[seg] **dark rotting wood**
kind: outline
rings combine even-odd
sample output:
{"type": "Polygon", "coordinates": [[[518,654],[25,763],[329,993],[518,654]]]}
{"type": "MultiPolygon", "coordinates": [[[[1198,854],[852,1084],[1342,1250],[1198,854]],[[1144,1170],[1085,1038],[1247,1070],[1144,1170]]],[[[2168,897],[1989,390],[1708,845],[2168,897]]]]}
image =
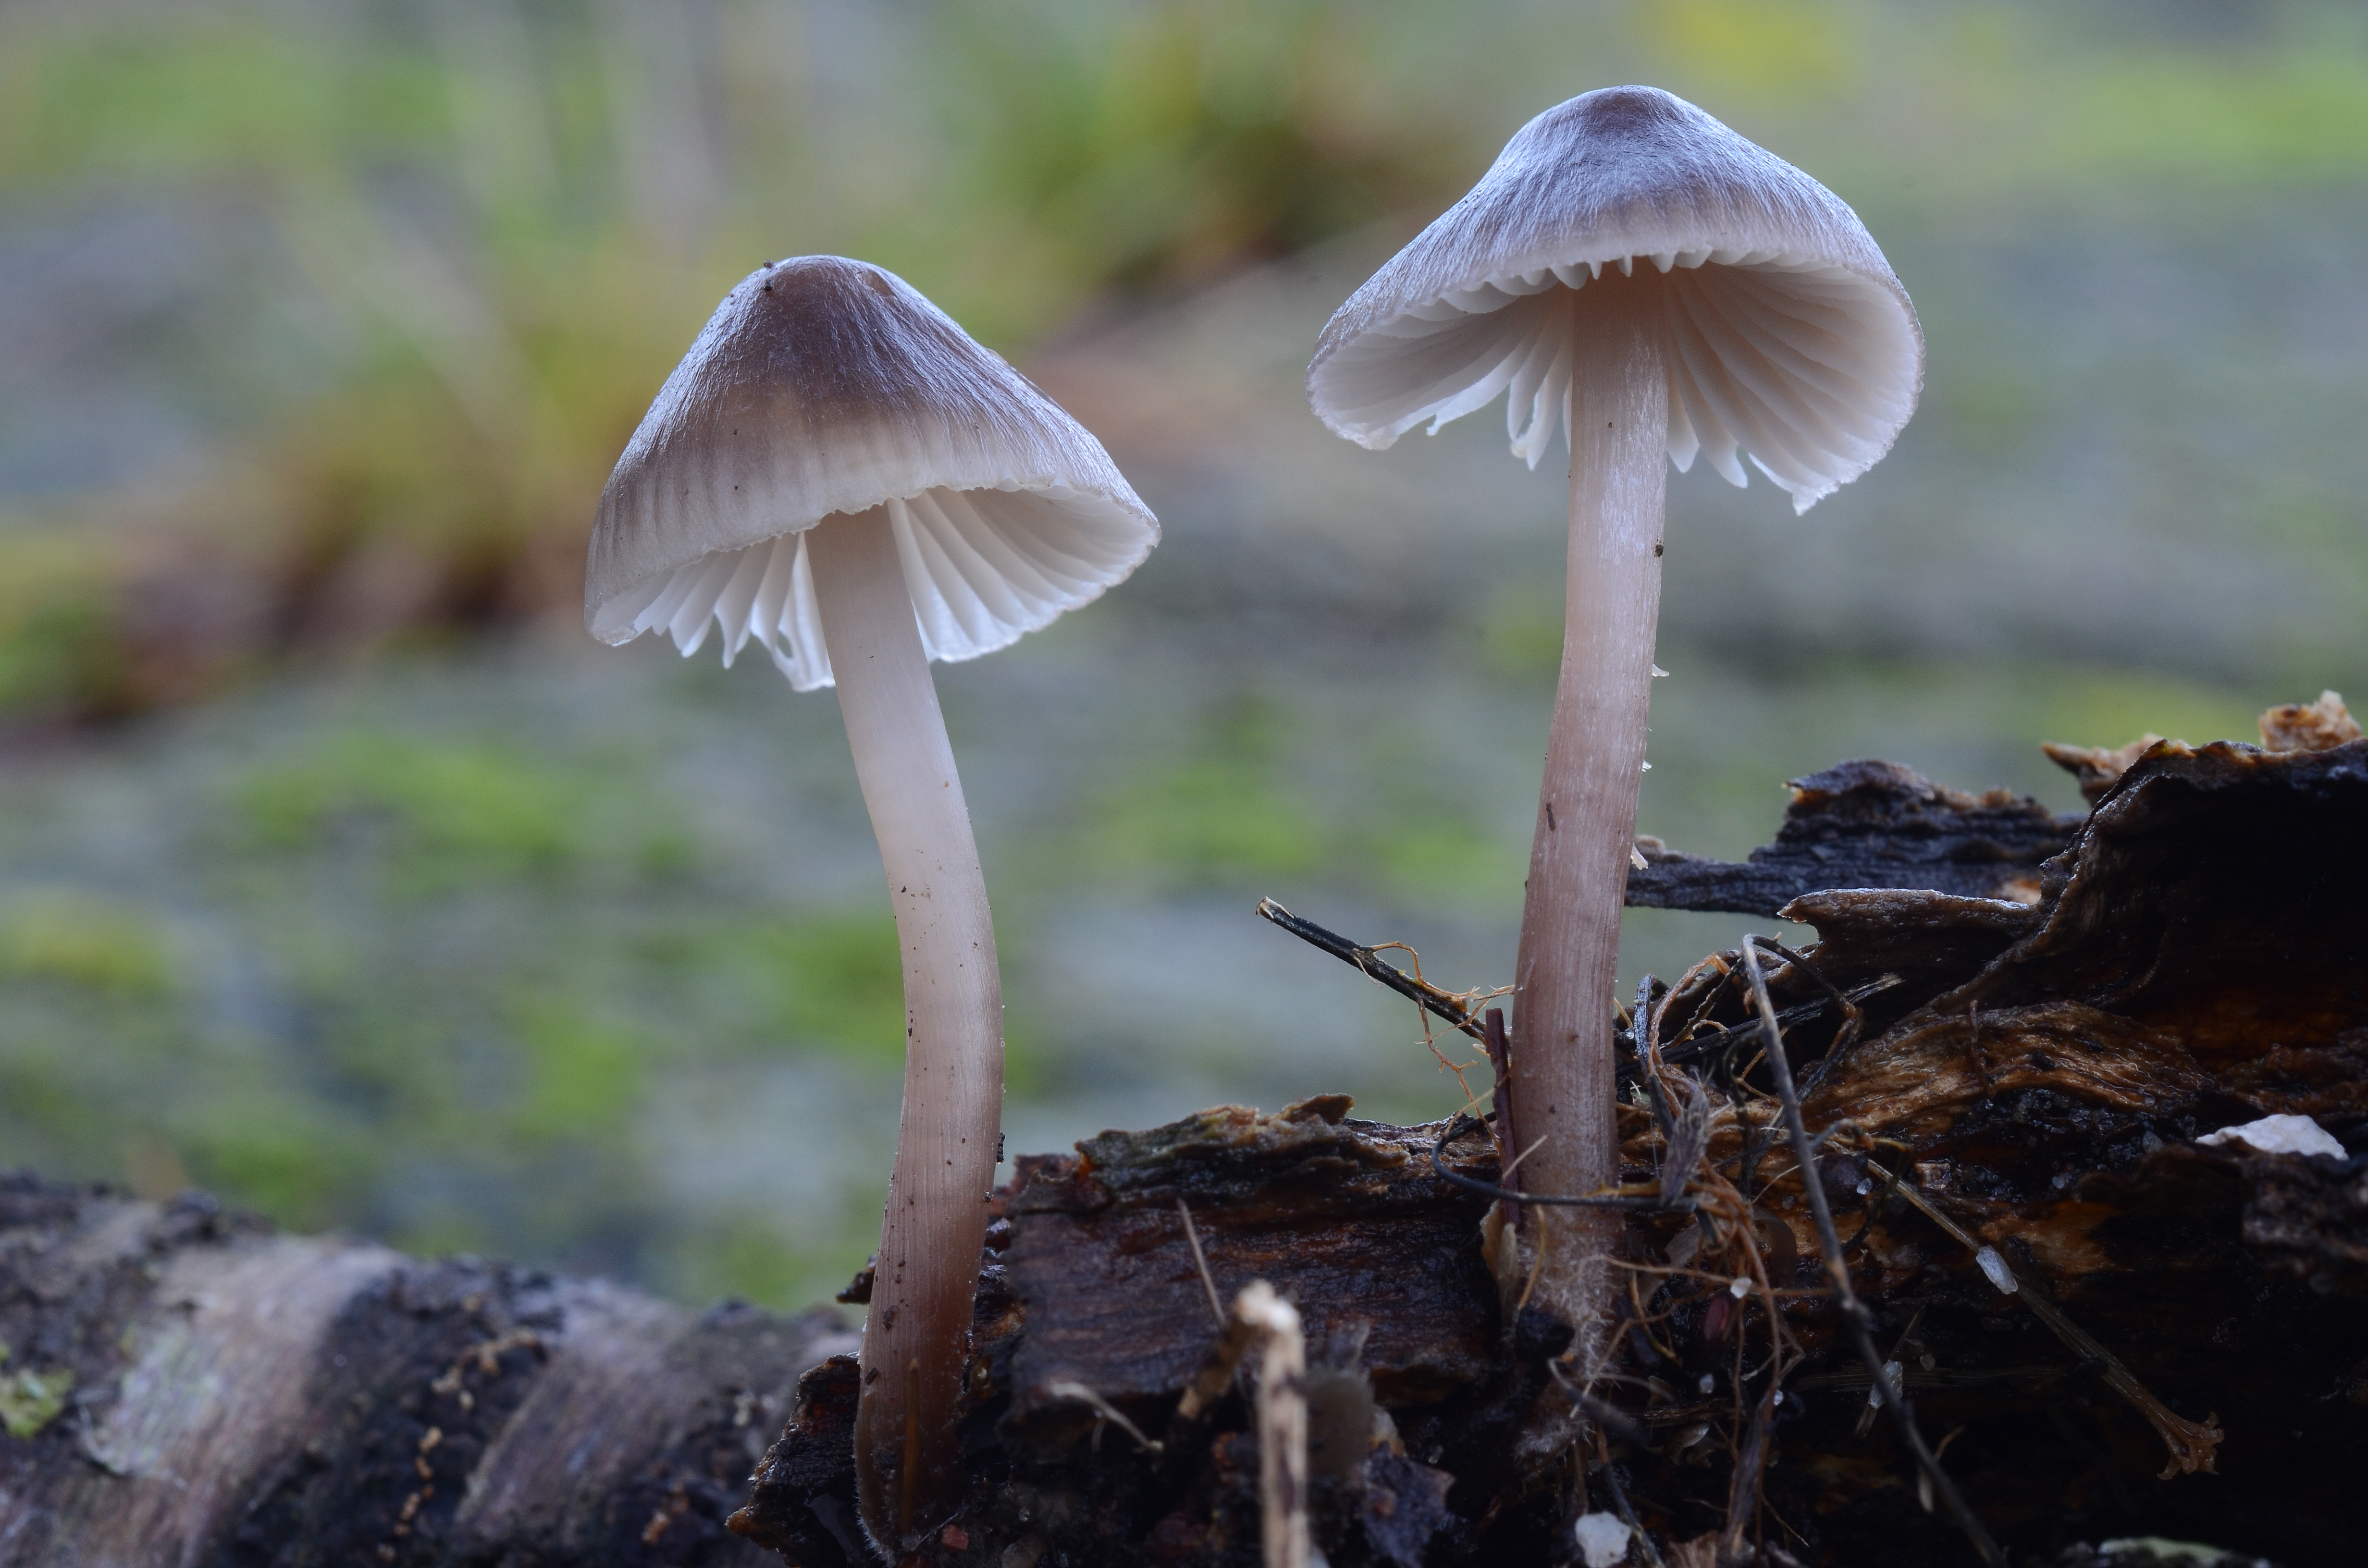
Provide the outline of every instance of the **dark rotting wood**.
{"type": "MultiPolygon", "coordinates": [[[[1825,1182],[1808,1178],[1818,1171],[1817,1154],[1806,1129],[1780,1022],[1758,960],[1757,938],[1747,938],[1741,956],[1761,1029],[1769,1074],[1777,1093],[1784,1127],[1803,1178],[1798,1184],[1815,1227],[1819,1261],[1845,1328],[1870,1375],[1870,1385],[1912,1452],[1926,1484],[1938,1491],[1973,1548],[1989,1568],[2006,1568],[2006,1557],[1929,1449],[1902,1388],[1891,1381],[1871,1335],[1872,1317],[1853,1290],[1846,1256],[1832,1218],[1825,1182]]],[[[1767,1415],[1751,1422],[1731,1486],[1726,1551],[1731,1557],[1740,1545],[1741,1512],[1737,1496],[1748,1479],[1756,1500],[1767,1415]]],[[[1838,1053],[1846,1049],[1854,1018],[1830,1049],[1838,1053]]]]}
{"type": "Polygon", "coordinates": [[[1646,863],[1630,871],[1625,900],[1629,905],[1771,915],[1803,895],[1836,889],[1909,889],[2029,903],[2040,895],[2040,864],[2064,849],[2084,819],[2052,814],[2036,800],[1996,790],[1976,795],[1942,787],[1905,767],[1882,761],[1852,761],[1790,783],[1793,798],[1776,838],[1737,864],[1674,852],[1656,838],[1639,838],[1636,848],[1646,863]]]}
{"type": "MultiPolygon", "coordinates": [[[[1624,1186],[1698,1197],[1761,1149],[1748,1224],[1654,1210],[1629,1215],[1622,1254],[1643,1316],[1622,1320],[1620,1359],[1588,1385],[1543,1324],[1498,1324],[1480,1225],[1500,1147],[1444,1124],[1404,1130],[1349,1119],[1337,1096],[1269,1117],[1233,1108],[1029,1160],[1000,1195],[1011,1300],[979,1356],[975,1509],[939,1561],[1249,1566],[1257,1562],[1256,1454],[1244,1400],[1221,1389],[1181,1425],[1173,1413],[1217,1336],[1174,1204],[1187,1198],[1221,1290],[1263,1274],[1297,1300],[1315,1363],[1359,1372],[1377,1413],[1366,1467],[1315,1483],[1315,1540],[1335,1565],[1545,1564],[1567,1560],[1574,1467],[1519,1472],[1510,1438],[1542,1398],[1600,1414],[1603,1484],[1667,1563],[1709,1562],[1725,1539],[1817,1565],[1975,1561],[1945,1512],[1927,1512],[1905,1446],[1887,1426],[1857,1431],[1875,1381],[1825,1291],[1804,1160],[1833,1208],[1848,1283],[1967,1506],[2014,1561],[2091,1562],[2080,1542],[2150,1534],[2209,1541],[2291,1567],[2347,1562],[2368,1520],[2348,1455],[2368,1390],[2357,1330],[2368,1287],[2368,1162],[2198,1144],[2200,1134],[2279,1110],[2305,1114],[2368,1148],[2368,903],[2341,892],[2368,883],[2368,746],[2300,756],[2222,747],[2157,753],[2137,761],[2040,879],[2037,904],[1931,889],[1822,892],[1797,903],[1819,935],[1764,977],[1802,1086],[1799,1138],[1784,1121],[1740,952],[1718,956],[1642,1005],[1621,1109],[1624,1186]],[[2095,1358],[2070,1349],[2026,1296],[2002,1293],[1958,1235],[2010,1260],[2014,1275],[2178,1419],[2219,1418],[2217,1473],[2161,1479],[2163,1443],[2095,1358]],[[1055,1381],[1092,1388],[1165,1449],[1096,1442],[1093,1411],[1047,1392],[1055,1381]],[[1780,1389],[1767,1381],[1763,1295],[1729,1286],[1761,1269],[1793,1360],[1780,1389]],[[1734,1093],[1714,1105],[1685,1072],[1708,1065],[1734,1093]],[[1663,1165],[1678,1135],[1702,1153],[1672,1176],[1663,1165]],[[1756,1486],[1736,1490],[1736,1460],[1761,1465],[1756,1486]],[[1430,1151],[1482,1191],[1434,1175],[1430,1151]],[[1862,1016],[1855,1045],[1837,993],[1862,1016]]],[[[789,1501],[761,1485],[752,1514],[789,1501]]]]}
{"type": "MultiPolygon", "coordinates": [[[[1486,1376],[1495,1321],[1492,1290],[1470,1246],[1486,1203],[1446,1180],[1428,1162],[1429,1132],[1347,1119],[1344,1096],[1333,1096],[1310,1115],[1296,1108],[1271,1118],[1227,1107],[1148,1133],[1106,1133],[1082,1144],[1076,1161],[1034,1164],[1005,1201],[1015,1238],[1005,1262],[1027,1324],[1012,1364],[1012,1419],[1057,1426],[1078,1419],[1042,1392],[1056,1380],[1083,1383],[1122,1408],[1178,1392],[1201,1364],[1212,1336],[1201,1278],[1174,1206],[1179,1196],[1190,1201],[1212,1278],[1226,1301],[1253,1279],[1265,1279],[1336,1335],[1366,1324],[1358,1361],[1385,1403],[1417,1405],[1486,1376]]],[[[1494,1176],[1494,1153],[1483,1148],[1454,1163],[1458,1174],[1494,1176]]]]}

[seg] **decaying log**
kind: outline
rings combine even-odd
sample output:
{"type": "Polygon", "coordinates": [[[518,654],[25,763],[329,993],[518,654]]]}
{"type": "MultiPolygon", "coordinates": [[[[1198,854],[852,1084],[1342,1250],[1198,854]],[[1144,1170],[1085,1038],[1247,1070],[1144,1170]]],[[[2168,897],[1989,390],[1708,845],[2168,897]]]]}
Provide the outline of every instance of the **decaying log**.
{"type": "MultiPolygon", "coordinates": [[[[1923,863],[2028,869],[2033,888],[1793,887],[1782,908],[1819,935],[1765,977],[1855,1291],[1947,1474],[2016,1562],[2089,1562],[2076,1542],[2152,1534],[2205,1540],[2295,1568],[2360,1560],[2368,1496],[2353,1479],[2368,1388],[2368,741],[2345,741],[2322,703],[2314,753],[2154,744],[2115,763],[2092,812],[2044,861],[2032,812],[1907,783],[1905,771],[1861,767],[1831,795],[1875,826],[1818,865],[1875,869],[1991,810],[2031,826],[2012,856],[1923,863]],[[2340,1139],[2343,1154],[2272,1153],[2202,1135],[2275,1113],[2305,1117],[2340,1139]]],[[[1338,1095],[1264,1115],[1232,1108],[1028,1159],[995,1198],[963,1435],[973,1485],[963,1514],[899,1552],[903,1562],[1027,1568],[1248,1568],[1263,1555],[1255,1360],[1229,1343],[1222,1304],[1263,1279],[1304,1322],[1308,1524],[1333,1568],[1560,1564],[1635,1526],[1631,1562],[1947,1563],[1970,1560],[1964,1539],[1925,1502],[1828,1296],[1751,994],[1728,952],[1650,992],[1622,1079],[1625,1188],[1657,1209],[1629,1214],[1619,1264],[1628,1307],[1610,1365],[1570,1361],[1571,1335],[1492,1272],[1485,1237],[1499,1151],[1478,1120],[1404,1129],[1354,1119],[1338,1095]],[[1589,1444],[1543,1472],[1519,1469],[1517,1434],[1575,1402],[1594,1426],[1589,1444]]],[[[0,1187],[0,1564],[756,1564],[768,1546],[804,1568],[866,1562],[853,1508],[854,1338],[835,1313],[689,1312],[619,1290],[465,1260],[420,1262],[356,1241],[283,1237],[195,1197],[161,1206],[17,1176],[0,1187]]],[[[1780,886],[1736,882],[1759,909],[1780,886]]]]}
{"type": "MultiPolygon", "coordinates": [[[[2078,1542],[2150,1534],[2203,1540],[2293,1566],[2357,1562],[2368,1534],[2368,1494],[2352,1476],[2368,1409],[2368,742],[2308,753],[2156,746],[2115,778],[2059,854],[2031,865],[2036,903],[1889,886],[1789,898],[1820,940],[1768,976],[1854,1289],[1949,1475],[2015,1561],[2086,1562],[2078,1542]],[[2200,1136],[2277,1112],[2307,1116],[2345,1141],[2345,1155],[2271,1154],[2200,1136]]],[[[1188,1207],[1220,1294],[1263,1278],[1298,1304],[1310,1342],[1315,1542],[1334,1567],[1567,1562],[1580,1515],[1642,1527],[1662,1562],[1948,1563],[1972,1560],[1964,1536],[1925,1500],[1891,1430],[1866,1422],[1871,1383],[1824,1289],[1799,1168],[1779,1125],[1749,991],[1725,953],[1656,993],[1620,1115],[1631,1191],[1682,1190],[1692,1208],[1632,1216],[1622,1265],[1630,1305],[1613,1366],[1566,1364],[1567,1328],[1506,1307],[1483,1252],[1483,1200],[1444,1176],[1493,1177],[1497,1152],[1473,1123],[1404,1129],[1352,1119],[1338,1096],[1269,1117],[1233,1108],[1025,1161],[996,1203],[968,1430],[975,1484],[969,1511],[902,1553],[912,1563],[1239,1565],[1258,1562],[1258,1452],[1242,1389],[1178,1410],[1223,1336],[1178,1206],[1188,1207]],[[1543,1400],[1584,1399],[1601,1441],[1551,1473],[1515,1474],[1507,1438],[1543,1400]],[[1674,1132],[1685,1168],[1663,1183],[1674,1132]]],[[[818,1368],[734,1527],[808,1568],[855,1562],[844,1433],[853,1362],[818,1368]]]]}
{"type": "Polygon", "coordinates": [[[166,1206],[14,1175],[0,1184],[0,1564],[21,1568],[165,1564],[652,1565],[761,1563],[768,1559],[722,1528],[803,1369],[855,1342],[835,1312],[785,1318],[738,1306],[696,1315],[626,1290],[464,1260],[417,1262],[366,1243],[283,1236],[195,1195],[166,1206]]]}
{"type": "Polygon", "coordinates": [[[2039,896],[2039,867],[2068,843],[2083,819],[2054,816],[2036,800],[1997,789],[1977,796],[1940,786],[1906,767],[1861,759],[1789,783],[1793,795],[1776,839],[1736,864],[1670,851],[1658,838],[1640,837],[1636,848],[1645,864],[1632,869],[1625,901],[1632,906],[1775,915],[1793,899],[1830,889],[1908,889],[2031,903],[2039,896]]]}

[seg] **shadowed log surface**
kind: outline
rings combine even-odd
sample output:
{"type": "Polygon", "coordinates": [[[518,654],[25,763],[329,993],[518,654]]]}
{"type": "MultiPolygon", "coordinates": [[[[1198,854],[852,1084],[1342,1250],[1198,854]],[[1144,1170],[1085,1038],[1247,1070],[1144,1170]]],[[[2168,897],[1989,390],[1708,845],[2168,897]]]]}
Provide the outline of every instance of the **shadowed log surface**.
{"type": "Polygon", "coordinates": [[[1736,864],[1672,851],[1656,839],[1640,838],[1637,846],[1647,865],[1631,869],[1625,898],[1629,906],[1773,915],[1794,898],[1832,889],[1912,889],[2028,903],[2039,896],[2039,865],[2066,847],[2083,819],[2054,816],[2036,800],[1997,789],[1977,796],[1940,786],[1899,764],[1861,759],[1789,783],[1793,795],[1776,839],[1736,864]]]}
{"type": "MultiPolygon", "coordinates": [[[[2358,1562],[2368,1503],[2352,1472],[2368,1414],[2368,743],[2308,754],[2161,746],[2134,764],[2042,873],[2036,905],[1933,889],[1824,892],[1792,903],[1820,941],[1770,974],[1812,1129],[1833,1133],[1817,1174],[1837,1211],[1851,1279],[1950,1473],[2016,1562],[2102,1562],[2080,1542],[2157,1535],[2206,1542],[2292,1567],[2358,1562]],[[2314,1118],[2345,1153],[2271,1153],[2200,1136],[2279,1112],[2314,1118]],[[1828,987],[1859,995],[1863,1028],[1834,1062],[1847,1033],[1828,987]]],[[[1564,1563],[1577,1515],[1630,1510],[1669,1564],[1713,1562],[1739,1454],[1768,1456],[1734,1527],[1744,1559],[1852,1565],[1973,1562],[1947,1515],[1928,1510],[1891,1427],[1867,1424],[1870,1381],[1818,1283],[1817,1242],[1762,1073],[1764,1047],[1732,953],[1712,956],[1657,997],[1652,1021],[1665,1085],[1697,1074],[1695,1192],[1730,1191],[1750,1217],[1645,1213],[1626,1227],[1629,1320],[1592,1387],[1609,1409],[1585,1473],[1515,1474],[1504,1437],[1539,1400],[1566,1397],[1546,1376],[1568,1330],[1499,1307],[1473,1198],[1431,1174],[1427,1147],[1447,1130],[1349,1121],[1338,1096],[1269,1118],[1233,1108],[1029,1161],[997,1199],[996,1289],[983,1296],[972,1386],[973,1508],[899,1560],[1008,1566],[1257,1563],[1256,1443],[1238,1392],[1188,1422],[1175,1413],[1217,1333],[1174,1202],[1189,1202],[1221,1292],[1256,1273],[1296,1296],[1332,1407],[1313,1506],[1318,1545],[1334,1566],[1564,1563]],[[1781,1402],[1768,1399],[1771,1299],[1787,1351],[1781,1402]]],[[[838,1419],[848,1372],[819,1371],[734,1526],[809,1568],[850,1562],[822,1522],[848,1509],[838,1419]]],[[[1630,1185],[1656,1184],[1671,1146],[1632,1061],[1620,1116],[1630,1185]]],[[[1449,1144],[1451,1168],[1486,1178],[1495,1151],[1477,1132],[1449,1144]]]]}
{"type": "Polygon", "coordinates": [[[1147,1133],[1107,1133],[1080,1144],[1080,1157],[1030,1160],[1006,1202],[1015,1235],[1005,1262],[1029,1327],[1016,1349],[1010,1381],[1016,1417],[1030,1420],[1064,1403],[1049,1392],[1059,1382],[1081,1383],[1126,1408],[1182,1387],[1205,1358],[1216,1328],[1177,1205],[1191,1207],[1217,1297],[1228,1302],[1250,1280],[1263,1278],[1353,1347],[1378,1396],[1395,1407],[1425,1404],[1482,1380],[1492,1367],[1497,1313],[1492,1282],[1469,1248],[1486,1202],[1436,1176],[1421,1155],[1439,1131],[1344,1119],[1347,1096],[1333,1096],[1268,1118],[1228,1107],[1147,1133]]]}
{"type": "Polygon", "coordinates": [[[0,1178],[0,1564],[26,1568],[171,1564],[288,1568],[314,1564],[701,1565],[767,1561],[721,1527],[803,1369],[854,1341],[833,1312],[786,1318],[733,1306],[699,1315],[619,1289],[461,1260],[425,1263],[349,1240],[285,1237],[196,1195],[163,1206],[17,1176],[0,1178]]]}
{"type": "MultiPolygon", "coordinates": [[[[1405,1128],[1348,1119],[1349,1096],[1326,1095],[1270,1116],[1226,1106],[1145,1132],[1110,1132],[1079,1143],[1076,1156],[1024,1156],[996,1199],[973,1363],[973,1506],[923,1553],[947,1562],[1136,1562],[1147,1540],[1156,1562],[1258,1562],[1258,1458],[1246,1400],[1230,1393],[1196,1423],[1172,1419],[1177,1396],[1204,1366],[1220,1335],[1210,1289],[1225,1301],[1255,1278],[1293,1297],[1308,1324],[1316,1507],[1337,1528],[1378,1543],[1372,1560],[1417,1568],[1429,1543],[1466,1533],[1442,1501],[1454,1477],[1411,1456],[1457,1446],[1497,1453],[1542,1383],[1545,1347],[1531,1347],[1508,1378],[1494,1284],[1474,1244],[1486,1200],[1441,1179],[1426,1156],[1445,1127],[1405,1128]],[[1147,1468],[1125,1461],[1139,1450],[1107,1413],[1166,1431],[1166,1452],[1147,1468]],[[1369,1451],[1376,1403],[1389,1406],[1404,1437],[1389,1452],[1369,1451]],[[1204,1284],[1178,1204],[1189,1206],[1210,1273],[1204,1284]],[[1495,1396],[1486,1431],[1471,1429],[1477,1389],[1495,1396]]],[[[848,1426],[856,1392],[854,1361],[844,1358],[808,1375],[792,1424],[759,1470],[752,1506],[732,1524],[807,1568],[856,1564],[848,1426]]],[[[1463,1175],[1494,1176],[1495,1157],[1476,1140],[1448,1164],[1463,1175]]]]}

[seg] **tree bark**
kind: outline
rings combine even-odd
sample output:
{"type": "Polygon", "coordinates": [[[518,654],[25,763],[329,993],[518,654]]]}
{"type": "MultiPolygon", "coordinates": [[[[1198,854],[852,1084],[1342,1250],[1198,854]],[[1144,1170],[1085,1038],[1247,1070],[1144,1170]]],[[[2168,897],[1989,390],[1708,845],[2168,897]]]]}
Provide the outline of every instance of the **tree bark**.
{"type": "Polygon", "coordinates": [[[1725,862],[1670,850],[1655,837],[1635,840],[1644,865],[1629,871],[1624,900],[1629,907],[1654,907],[1774,915],[1794,898],[1836,888],[1915,890],[2029,903],[2040,897],[2043,862],[2067,847],[2084,818],[2054,816],[2037,800],[1998,789],[1980,795],[1948,789],[1896,764],[1862,760],[1845,763],[1789,783],[1793,798],[1775,840],[1740,862],[1725,862]]]}
{"type": "Polygon", "coordinates": [[[0,1563],[14,1568],[139,1565],[760,1565],[768,1557],[724,1529],[750,1467],[789,1411],[796,1380],[814,1361],[855,1347],[847,1324],[827,1308],[789,1318],[732,1304],[697,1314],[623,1289],[461,1259],[425,1262],[350,1239],[286,1237],[195,1194],[164,1206],[19,1176],[0,1179],[0,1563]]]}

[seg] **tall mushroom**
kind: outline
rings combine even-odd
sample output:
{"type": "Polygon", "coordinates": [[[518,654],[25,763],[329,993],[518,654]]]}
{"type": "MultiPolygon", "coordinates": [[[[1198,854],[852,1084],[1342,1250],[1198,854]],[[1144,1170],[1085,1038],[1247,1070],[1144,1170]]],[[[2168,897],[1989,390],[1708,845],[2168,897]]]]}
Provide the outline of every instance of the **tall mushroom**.
{"type": "MultiPolygon", "coordinates": [[[[1618,937],[1644,754],[1663,549],[1666,456],[1683,472],[1698,454],[1736,486],[1747,482],[1739,452],[1806,508],[1881,459],[1913,411],[1922,381],[1923,336],[1907,293],[1850,207],[1816,182],[1691,105],[1656,88],[1625,85],[1591,92],[1549,109],[1518,131],[1477,186],[1353,293],[1325,327],[1307,375],[1312,406],[1335,433],[1378,449],[1425,420],[1432,430],[1507,393],[1512,451],[1534,467],[1558,430],[1571,448],[1565,642],[1516,961],[1509,1096],[1525,1190],[1586,1195],[1616,1177],[1611,1039],[1618,937]]],[[[1582,1330],[1599,1318],[1609,1220],[1523,1208],[1538,1259],[1531,1301],[1582,1330]]]]}
{"type": "Polygon", "coordinates": [[[955,1427],[999,1130],[1003,1062],[999,979],[983,872],[928,662],[972,658],[1005,646],[1127,576],[1158,540],[1158,525],[1089,432],[900,278],[868,264],[817,256],[767,265],[731,290],[657,396],[607,483],[589,549],[586,619],[593,635],[613,644],[660,631],[689,655],[718,631],[725,664],[754,639],[801,692],[836,683],[860,782],[882,854],[901,946],[907,1026],[904,1099],[862,1359],[856,1449],[863,1523],[882,1550],[940,1522],[960,1502],[963,1476],[955,1427]]]}

